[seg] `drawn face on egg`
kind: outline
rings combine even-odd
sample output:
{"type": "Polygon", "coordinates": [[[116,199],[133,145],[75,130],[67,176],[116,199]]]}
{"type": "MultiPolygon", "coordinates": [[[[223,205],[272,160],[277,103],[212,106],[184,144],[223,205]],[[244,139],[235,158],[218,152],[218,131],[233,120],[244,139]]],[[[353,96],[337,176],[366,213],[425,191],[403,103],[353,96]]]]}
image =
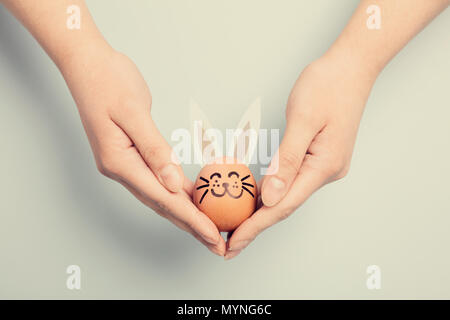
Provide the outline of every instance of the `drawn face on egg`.
{"type": "Polygon", "coordinates": [[[229,231],[233,230],[256,210],[256,199],[257,193],[255,180],[250,170],[246,165],[237,163],[212,163],[203,167],[198,176],[194,188],[193,199],[198,208],[207,215],[218,227],[220,231],[229,231]]]}
{"type": "Polygon", "coordinates": [[[212,196],[217,197],[221,197],[228,196],[234,199],[238,199],[242,197],[245,191],[253,198],[255,197],[254,193],[250,190],[256,187],[252,184],[245,181],[251,177],[248,173],[245,177],[240,177],[239,173],[235,171],[229,171],[224,178],[220,172],[214,172],[208,179],[204,177],[200,176],[199,179],[206,183],[202,185],[197,187],[196,190],[205,189],[205,190],[200,199],[199,203],[202,203],[203,200],[207,195],[210,190],[212,196]]]}

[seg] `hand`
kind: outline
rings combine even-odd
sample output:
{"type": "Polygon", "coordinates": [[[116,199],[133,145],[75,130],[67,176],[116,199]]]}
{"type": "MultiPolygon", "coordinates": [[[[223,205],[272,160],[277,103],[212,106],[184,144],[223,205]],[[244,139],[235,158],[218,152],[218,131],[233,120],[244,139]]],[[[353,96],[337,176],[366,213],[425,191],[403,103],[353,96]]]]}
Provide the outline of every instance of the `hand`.
{"type": "Polygon", "coordinates": [[[106,176],[119,182],[145,204],[182,229],[190,233],[213,252],[223,256],[225,251],[225,243],[213,222],[195,207],[191,200],[192,184],[184,175],[181,167],[173,162],[171,156],[171,149],[158,130],[150,115],[150,111],[152,100],[150,92],[143,78],[133,62],[124,55],[103,46],[97,47],[91,46],[85,49],[80,49],[76,55],[66,59],[61,70],[77,104],[83,124],[92,148],[99,171],[106,176]]]}
{"type": "Polygon", "coordinates": [[[302,73],[295,84],[288,101],[286,113],[287,123],[286,130],[279,149],[273,159],[269,170],[276,173],[263,177],[261,189],[262,207],[238,227],[228,241],[228,249],[225,258],[233,258],[265,229],[289,216],[293,212],[314,192],[323,185],[344,177],[349,169],[354,144],[363,110],[377,75],[364,71],[363,67],[339,57],[324,56],[307,67],[302,73]]]}

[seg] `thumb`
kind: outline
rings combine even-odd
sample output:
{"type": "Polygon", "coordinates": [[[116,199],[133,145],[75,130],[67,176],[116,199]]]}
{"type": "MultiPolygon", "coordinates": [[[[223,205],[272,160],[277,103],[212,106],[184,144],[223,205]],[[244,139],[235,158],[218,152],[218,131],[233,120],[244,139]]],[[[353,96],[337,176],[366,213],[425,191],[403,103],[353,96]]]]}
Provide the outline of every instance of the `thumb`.
{"type": "Polygon", "coordinates": [[[277,152],[272,160],[269,168],[261,187],[261,197],[264,205],[270,207],[276,205],[287,193],[291,185],[298,174],[305,155],[315,135],[315,131],[298,121],[293,124],[291,120],[287,125],[283,139],[277,152]]]}
{"type": "Polygon", "coordinates": [[[160,133],[150,115],[144,112],[138,115],[129,117],[127,120],[115,121],[126,133],[134,143],[141,156],[163,186],[171,192],[178,192],[183,188],[184,182],[184,175],[182,169],[174,160],[171,147],[160,133]]]}

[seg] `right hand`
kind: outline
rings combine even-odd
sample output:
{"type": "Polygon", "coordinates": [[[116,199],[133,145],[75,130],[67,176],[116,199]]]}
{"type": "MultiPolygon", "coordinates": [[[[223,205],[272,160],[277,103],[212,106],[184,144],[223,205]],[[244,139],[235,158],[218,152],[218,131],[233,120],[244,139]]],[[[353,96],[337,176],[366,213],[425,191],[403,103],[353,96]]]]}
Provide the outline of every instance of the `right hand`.
{"type": "Polygon", "coordinates": [[[309,65],[302,73],[291,91],[286,110],[286,130],[282,141],[269,169],[274,174],[264,176],[260,187],[263,206],[237,228],[228,242],[228,252],[224,258],[230,259],[236,256],[258,236],[261,232],[289,216],[317,190],[326,184],[343,178],[348,172],[361,117],[372,87],[377,77],[377,73],[366,70],[357,63],[349,64],[340,56],[326,55],[309,65]]]}
{"type": "Polygon", "coordinates": [[[161,135],[151,117],[150,112],[152,100],[148,86],[135,65],[129,58],[105,45],[84,48],[64,61],[60,68],[76,103],[100,172],[106,176],[119,182],[123,185],[141,201],[162,216],[166,218],[182,229],[190,233],[213,252],[221,256],[225,255],[225,243],[214,223],[193,204],[191,199],[193,184],[185,176],[180,166],[172,162],[170,146],[161,135]]]}

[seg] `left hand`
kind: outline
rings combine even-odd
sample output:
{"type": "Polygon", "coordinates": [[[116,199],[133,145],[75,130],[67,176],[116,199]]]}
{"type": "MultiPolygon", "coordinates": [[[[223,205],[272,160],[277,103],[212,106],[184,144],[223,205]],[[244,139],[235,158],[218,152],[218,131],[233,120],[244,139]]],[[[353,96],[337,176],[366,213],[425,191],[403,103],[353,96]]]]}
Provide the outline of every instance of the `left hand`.
{"type": "Polygon", "coordinates": [[[151,115],[152,97],[146,82],[135,64],[125,55],[116,51],[103,43],[94,43],[88,46],[78,48],[77,54],[67,60],[61,67],[65,79],[75,100],[99,170],[104,175],[120,183],[132,193],[136,198],[181,229],[191,234],[212,252],[220,256],[224,255],[225,243],[214,223],[192,203],[191,196],[193,185],[184,175],[182,168],[173,161],[171,148],[159,131],[151,115]]]}
{"type": "Polygon", "coordinates": [[[329,55],[317,60],[305,68],[296,82],[289,98],[286,111],[287,126],[283,139],[269,169],[275,173],[262,179],[261,196],[263,205],[234,231],[227,244],[228,249],[225,258],[230,259],[237,255],[265,229],[288,217],[318,189],[326,184],[344,177],[348,171],[362,113],[376,77],[375,73],[365,70],[362,66],[341,57],[333,57],[329,55]]]}

